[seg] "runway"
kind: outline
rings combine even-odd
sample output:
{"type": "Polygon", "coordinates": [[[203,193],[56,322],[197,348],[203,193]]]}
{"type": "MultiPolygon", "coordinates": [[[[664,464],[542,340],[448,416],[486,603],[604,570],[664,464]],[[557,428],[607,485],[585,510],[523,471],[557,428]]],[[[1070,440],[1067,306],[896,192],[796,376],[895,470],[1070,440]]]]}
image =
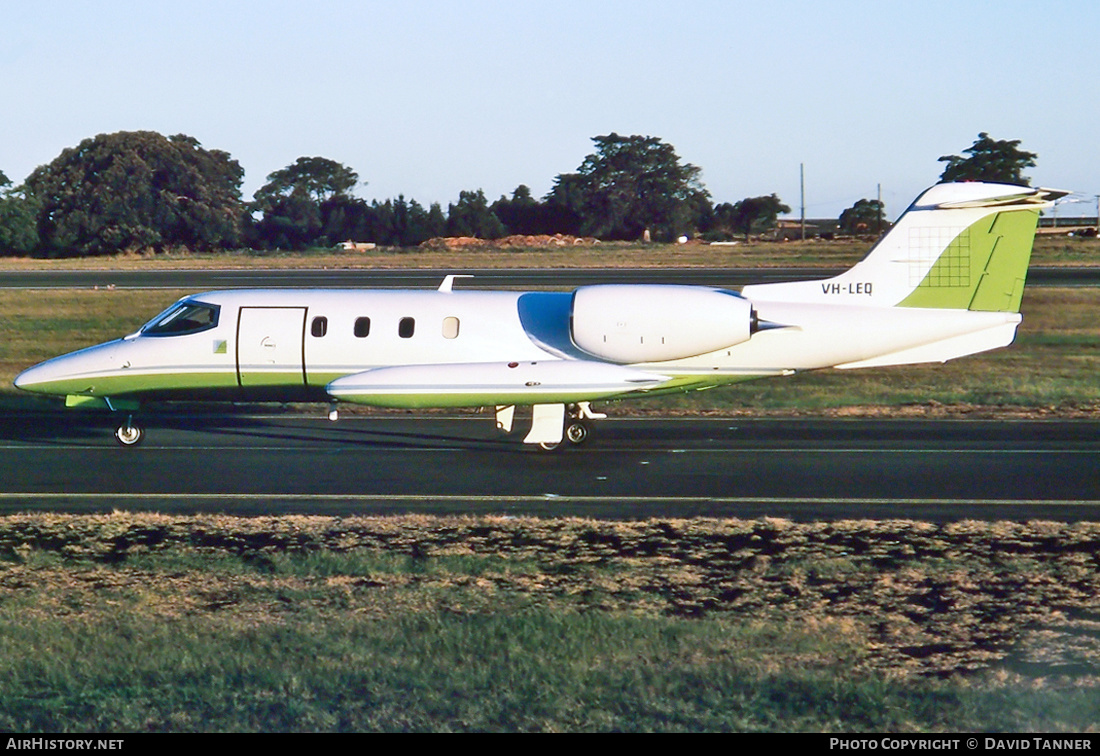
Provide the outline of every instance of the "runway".
{"type": "Polygon", "coordinates": [[[139,448],[123,449],[113,441],[111,418],[93,413],[15,413],[0,418],[0,511],[104,512],[119,509],[173,513],[324,514],[456,513],[623,518],[670,517],[777,517],[805,520],[913,518],[922,520],[1005,519],[1096,520],[1100,515],[1100,421],[771,420],[767,419],[610,419],[597,423],[585,445],[546,452],[522,445],[522,429],[506,436],[497,432],[489,415],[351,416],[332,422],[319,414],[170,414],[146,417],[147,439],[139,448]]]}
{"type": "MultiPolygon", "coordinates": [[[[299,270],[178,270],[0,271],[0,289],[94,288],[199,290],[264,287],[269,288],[306,287],[341,288],[435,288],[447,274],[460,273],[473,277],[460,280],[455,286],[468,289],[523,288],[563,288],[604,283],[674,283],[736,288],[751,283],[822,279],[841,273],[841,268],[708,268],[514,269],[467,269],[411,270],[385,269],[299,270]]],[[[1100,281],[1100,269],[1091,267],[1033,267],[1028,270],[1027,286],[1096,286],[1100,281]]]]}

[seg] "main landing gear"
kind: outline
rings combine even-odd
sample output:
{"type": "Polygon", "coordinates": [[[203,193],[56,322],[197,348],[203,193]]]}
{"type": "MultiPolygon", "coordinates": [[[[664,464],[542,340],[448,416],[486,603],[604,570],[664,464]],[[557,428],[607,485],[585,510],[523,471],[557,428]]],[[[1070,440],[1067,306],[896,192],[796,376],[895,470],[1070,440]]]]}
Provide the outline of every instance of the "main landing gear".
{"type": "Polygon", "coordinates": [[[588,438],[588,429],[582,422],[572,422],[566,426],[564,434],[566,439],[573,444],[581,444],[588,438]]]}
{"type": "MultiPolygon", "coordinates": [[[[559,404],[534,405],[532,409],[532,423],[531,430],[524,439],[524,443],[538,446],[542,449],[548,451],[558,448],[564,440],[575,446],[584,443],[589,435],[588,425],[583,421],[606,418],[604,414],[592,412],[588,401],[569,405],[559,404]]],[[[505,433],[511,430],[515,406],[497,406],[496,411],[497,428],[505,433]]]]}
{"type": "MultiPolygon", "coordinates": [[[[586,419],[601,419],[607,416],[601,413],[591,413],[587,403],[582,407],[578,405],[572,405],[568,406],[569,415],[565,422],[563,434],[563,439],[573,445],[583,444],[588,438],[589,432],[588,426],[582,421],[586,419]]],[[[560,446],[560,442],[540,442],[539,445],[543,450],[552,451],[560,446]]]]}
{"type": "MultiPolygon", "coordinates": [[[[579,445],[585,442],[589,436],[589,431],[586,425],[578,421],[571,421],[565,426],[563,434],[563,439],[574,445],[579,445]]],[[[540,448],[546,451],[552,451],[558,448],[561,442],[547,441],[543,441],[538,444],[540,448]]]]}

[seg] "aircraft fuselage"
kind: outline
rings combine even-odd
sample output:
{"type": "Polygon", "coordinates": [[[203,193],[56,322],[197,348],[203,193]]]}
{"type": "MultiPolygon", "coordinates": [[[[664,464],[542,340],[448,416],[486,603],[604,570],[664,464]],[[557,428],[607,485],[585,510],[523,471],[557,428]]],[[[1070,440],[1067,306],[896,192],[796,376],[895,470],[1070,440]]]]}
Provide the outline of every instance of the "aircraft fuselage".
{"type": "Polygon", "coordinates": [[[754,308],[737,294],[708,288],[623,285],[581,288],[636,301],[634,317],[620,308],[589,329],[589,352],[577,347],[573,292],[545,292],[293,290],[245,290],[210,292],[185,298],[133,335],[52,359],[20,374],[15,385],[30,391],[81,398],[256,398],[284,400],[337,398],[385,406],[474,406],[588,400],[641,392],[693,390],[758,377],[853,363],[969,333],[995,333],[998,343],[1011,340],[1019,314],[765,302],[754,308]],[[730,317],[744,317],[718,344],[675,343],[722,328],[705,305],[714,299],[731,304],[730,317]],[[647,341],[656,342],[653,354],[675,358],[634,362],[615,358],[615,342],[624,356],[646,355],[647,341]],[[340,382],[364,372],[361,393],[352,393],[340,382]],[[677,310],[665,310],[653,297],[666,292],[674,296],[677,310]],[[664,312],[658,323],[637,323],[639,315],[664,312]],[[771,328],[753,330],[752,321],[771,323],[771,328]],[[591,353],[606,343],[611,356],[591,353]]]}

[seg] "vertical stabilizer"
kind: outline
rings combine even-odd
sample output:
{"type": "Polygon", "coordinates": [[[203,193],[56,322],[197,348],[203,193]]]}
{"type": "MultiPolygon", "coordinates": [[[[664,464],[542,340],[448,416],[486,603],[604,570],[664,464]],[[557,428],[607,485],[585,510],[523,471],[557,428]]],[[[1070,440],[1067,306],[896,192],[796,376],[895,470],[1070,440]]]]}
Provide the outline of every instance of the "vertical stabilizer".
{"type": "Polygon", "coordinates": [[[835,278],[818,281],[746,286],[741,293],[753,302],[780,301],[890,307],[908,307],[1018,313],[1040,211],[1068,192],[1002,184],[967,182],[935,185],[921,195],[860,263],[835,278]]]}

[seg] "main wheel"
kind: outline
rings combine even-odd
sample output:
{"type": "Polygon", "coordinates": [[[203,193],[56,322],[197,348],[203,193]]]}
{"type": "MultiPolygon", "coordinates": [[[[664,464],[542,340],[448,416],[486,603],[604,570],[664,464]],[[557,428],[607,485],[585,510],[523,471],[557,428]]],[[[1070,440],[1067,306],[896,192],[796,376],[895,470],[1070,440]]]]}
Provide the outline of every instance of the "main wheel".
{"type": "Polygon", "coordinates": [[[144,432],[142,428],[131,423],[127,423],[118,427],[115,432],[115,437],[120,444],[127,447],[136,445],[142,441],[144,436],[144,432]]]}
{"type": "Polygon", "coordinates": [[[588,433],[587,427],[580,422],[570,423],[566,428],[565,435],[569,442],[573,444],[581,444],[587,439],[588,433]]]}

